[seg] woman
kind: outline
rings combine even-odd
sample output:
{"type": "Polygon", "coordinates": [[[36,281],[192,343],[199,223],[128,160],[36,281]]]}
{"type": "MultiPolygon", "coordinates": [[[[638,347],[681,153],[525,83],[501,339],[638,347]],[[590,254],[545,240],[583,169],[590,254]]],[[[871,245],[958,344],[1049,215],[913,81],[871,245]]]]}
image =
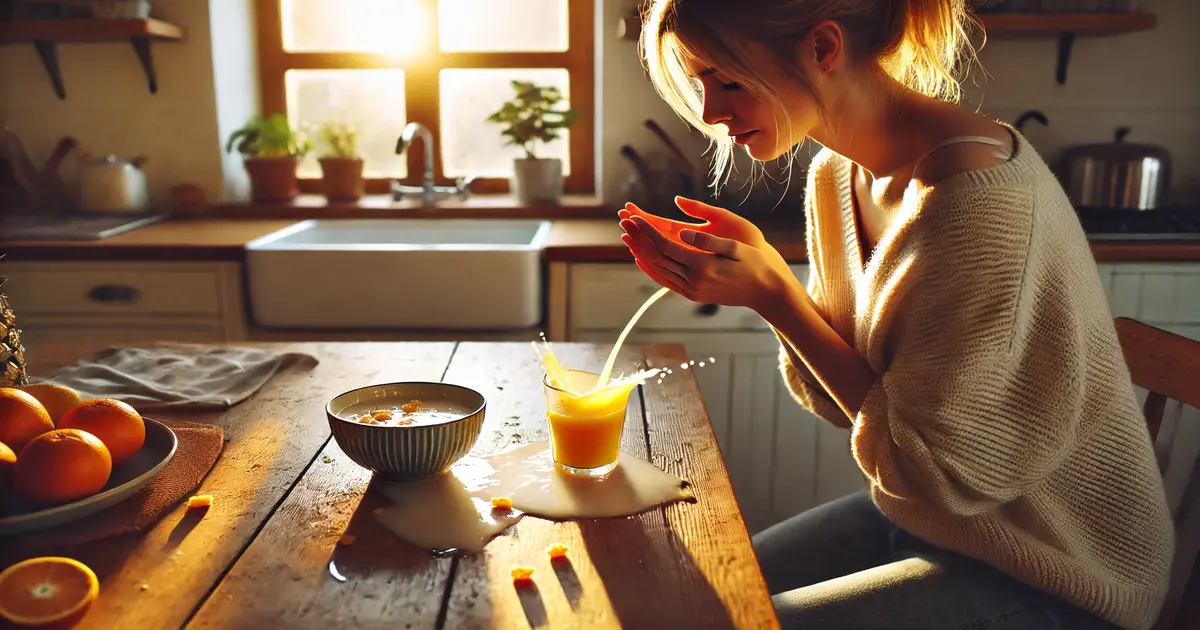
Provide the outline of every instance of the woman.
{"type": "Polygon", "coordinates": [[[954,106],[959,90],[950,71],[959,60],[968,17],[962,0],[655,0],[648,11],[641,48],[654,86],[681,116],[713,138],[719,179],[736,143],[757,160],[776,159],[811,138],[824,146],[808,170],[806,206],[810,280],[805,288],[754,226],[727,211],[682,198],[676,203],[702,225],[666,221],[629,204],[619,213],[622,237],[646,275],[693,301],[754,308],[781,339],[781,371],[797,402],[850,433],[851,449],[868,482],[868,491],[811,510],[758,534],[753,543],[783,625],[818,628],[1150,628],[1165,596],[1174,541],[1161,480],[1085,236],[1064,193],[1038,154],[1015,129],[954,106]]]}

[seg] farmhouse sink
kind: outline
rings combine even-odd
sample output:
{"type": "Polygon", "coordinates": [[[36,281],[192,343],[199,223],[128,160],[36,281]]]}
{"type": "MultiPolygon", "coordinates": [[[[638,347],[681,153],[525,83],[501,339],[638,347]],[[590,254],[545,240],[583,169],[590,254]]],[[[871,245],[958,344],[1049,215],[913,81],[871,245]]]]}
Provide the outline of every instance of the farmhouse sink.
{"type": "Polygon", "coordinates": [[[255,324],[269,328],[316,329],[459,329],[492,330],[529,328],[541,322],[542,290],[541,255],[551,223],[544,221],[495,219],[335,219],[303,221],[263,237],[246,245],[249,304],[255,324]]]}

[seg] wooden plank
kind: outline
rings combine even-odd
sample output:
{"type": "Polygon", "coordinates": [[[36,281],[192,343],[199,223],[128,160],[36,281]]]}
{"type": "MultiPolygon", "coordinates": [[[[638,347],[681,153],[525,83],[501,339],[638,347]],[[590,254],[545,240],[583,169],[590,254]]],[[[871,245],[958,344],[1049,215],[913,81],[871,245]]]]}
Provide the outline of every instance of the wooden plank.
{"type": "MultiPolygon", "coordinates": [[[[450,559],[432,559],[428,553],[396,542],[376,521],[371,511],[387,502],[377,493],[366,491],[372,475],[346,457],[334,440],[329,441],[273,515],[188,624],[195,628],[261,628],[280,623],[287,627],[325,628],[338,623],[357,628],[398,627],[405,623],[432,628],[440,606],[439,593],[449,572],[450,559]],[[337,546],[344,532],[356,537],[353,546],[337,546]],[[345,582],[339,581],[329,568],[332,561],[345,582]]],[[[356,382],[340,384],[342,388],[385,382],[440,380],[449,363],[455,343],[428,344],[371,344],[372,352],[359,360],[371,373],[359,376],[356,382]]],[[[340,367],[352,372],[355,366],[344,362],[340,367]]]]}
{"type": "MultiPolygon", "coordinates": [[[[643,388],[648,437],[654,464],[691,482],[699,503],[667,506],[664,510],[673,545],[666,557],[670,558],[673,577],[663,588],[645,590],[643,606],[666,617],[669,610],[677,623],[680,612],[685,610],[690,619],[686,627],[778,628],[779,624],[720,455],[690,371],[677,371],[660,385],[643,388]]],[[[647,347],[647,363],[653,367],[676,365],[688,359],[681,345],[647,347]]],[[[670,622],[648,627],[669,627],[670,622]]]]}
{"type": "MultiPolygon", "coordinates": [[[[215,504],[199,522],[183,519],[186,509],[182,504],[168,513],[146,534],[105,540],[75,549],[49,550],[76,558],[90,566],[102,580],[102,593],[79,628],[173,628],[183,624],[245,548],[322,447],[329,434],[323,406],[332,395],[372,380],[376,373],[409,362],[422,366],[448,354],[449,346],[418,346],[395,344],[273,344],[271,348],[309,353],[321,359],[314,369],[289,369],[275,376],[254,396],[224,413],[155,413],[155,417],[216,423],[224,429],[227,442],[225,450],[199,490],[214,495],[215,504]]],[[[22,558],[20,541],[5,540],[5,564],[22,558]]]]}
{"type": "MultiPolygon", "coordinates": [[[[536,626],[601,628],[618,626],[640,627],[636,607],[645,603],[631,592],[666,579],[658,566],[643,562],[648,544],[646,529],[656,522],[662,530],[661,510],[633,518],[556,523],[528,516],[488,546],[484,554],[459,558],[449,596],[444,628],[536,626]],[[508,570],[516,563],[534,566],[537,589],[514,589],[508,570]],[[554,541],[569,544],[571,564],[552,566],[543,550],[554,541]]],[[[486,453],[509,446],[548,439],[541,380],[543,372],[528,346],[512,348],[495,344],[462,344],[445,379],[482,390],[489,399],[489,417],[475,452],[486,453]]],[[[603,344],[556,343],[553,348],[567,367],[600,371],[610,347],[603,344]]],[[[631,398],[621,449],[638,457],[647,458],[644,423],[636,392],[631,398]]],[[[643,358],[639,348],[624,349],[617,370],[627,370],[643,358]]]]}
{"type": "Polygon", "coordinates": [[[62,43],[83,43],[126,42],[133,37],[146,37],[154,41],[181,41],[187,36],[181,27],[160,20],[152,19],[73,19],[51,20],[24,20],[0,22],[0,45],[44,40],[62,43]]]}

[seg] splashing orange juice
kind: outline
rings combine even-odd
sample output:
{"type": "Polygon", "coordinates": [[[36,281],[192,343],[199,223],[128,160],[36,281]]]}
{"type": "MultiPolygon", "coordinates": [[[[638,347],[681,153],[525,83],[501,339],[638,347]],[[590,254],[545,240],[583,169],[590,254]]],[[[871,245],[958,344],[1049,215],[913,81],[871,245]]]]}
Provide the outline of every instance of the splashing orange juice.
{"type": "Polygon", "coordinates": [[[591,383],[597,382],[599,374],[569,369],[566,374],[571,384],[566,388],[555,386],[547,375],[545,382],[546,406],[551,438],[551,447],[554,460],[569,472],[589,476],[600,476],[612,471],[617,463],[629,396],[639,381],[624,379],[604,388],[596,389],[591,383]]]}

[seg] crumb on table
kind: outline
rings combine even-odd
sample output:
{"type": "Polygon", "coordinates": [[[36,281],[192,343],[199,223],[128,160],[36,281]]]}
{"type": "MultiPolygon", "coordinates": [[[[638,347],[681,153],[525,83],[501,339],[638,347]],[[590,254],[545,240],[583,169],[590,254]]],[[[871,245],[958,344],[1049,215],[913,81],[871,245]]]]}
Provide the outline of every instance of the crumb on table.
{"type": "Polygon", "coordinates": [[[547,547],[546,552],[551,559],[555,559],[566,558],[569,548],[566,544],[559,542],[555,542],[547,547]]]}
{"type": "Polygon", "coordinates": [[[213,501],[212,495],[206,495],[197,495],[189,497],[187,504],[188,509],[207,508],[211,506],[213,501]]]}
{"type": "Polygon", "coordinates": [[[491,504],[494,509],[505,510],[511,510],[513,507],[513,503],[511,498],[504,496],[500,496],[491,498],[491,504]]]}
{"type": "Polygon", "coordinates": [[[510,572],[514,582],[524,582],[531,581],[534,571],[534,567],[522,566],[514,566],[510,572]]]}

